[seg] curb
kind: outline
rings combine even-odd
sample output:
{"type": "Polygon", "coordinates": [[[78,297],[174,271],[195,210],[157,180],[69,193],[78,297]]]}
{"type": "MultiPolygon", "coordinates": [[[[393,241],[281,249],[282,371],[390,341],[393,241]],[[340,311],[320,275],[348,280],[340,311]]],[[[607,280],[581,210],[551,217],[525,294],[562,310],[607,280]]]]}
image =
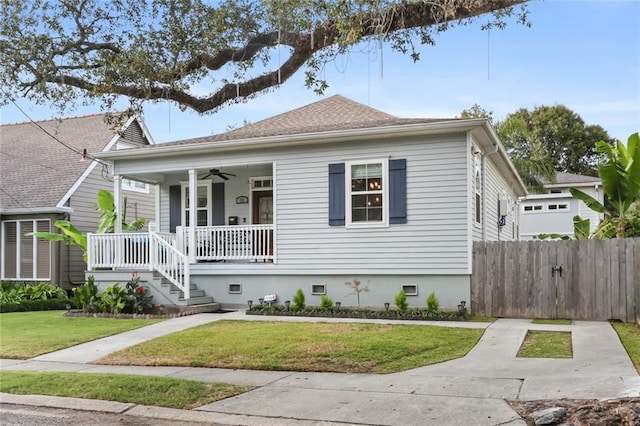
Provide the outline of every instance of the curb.
{"type": "Polygon", "coordinates": [[[18,395],[6,393],[0,393],[0,403],[6,404],[65,409],[100,412],[114,414],[121,414],[130,416],[184,422],[216,423],[223,425],[260,426],[343,426],[354,425],[350,423],[345,423],[322,421],[315,421],[278,417],[271,417],[240,415],[203,411],[177,409],[162,407],[139,405],[131,403],[56,396],[34,395],[18,395]]]}

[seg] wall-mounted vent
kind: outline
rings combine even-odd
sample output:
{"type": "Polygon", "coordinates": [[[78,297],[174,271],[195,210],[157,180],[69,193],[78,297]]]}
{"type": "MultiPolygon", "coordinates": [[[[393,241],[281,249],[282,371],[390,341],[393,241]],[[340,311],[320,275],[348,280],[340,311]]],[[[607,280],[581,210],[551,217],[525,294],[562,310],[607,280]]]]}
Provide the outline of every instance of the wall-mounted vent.
{"type": "Polygon", "coordinates": [[[242,292],[242,285],[238,283],[230,283],[228,286],[228,293],[233,294],[241,294],[242,292]]]}
{"type": "Polygon", "coordinates": [[[311,294],[314,295],[326,295],[326,285],[324,284],[312,284],[311,290],[311,294]]]}
{"type": "Polygon", "coordinates": [[[418,286],[415,284],[405,284],[401,286],[404,293],[408,296],[417,296],[418,294],[418,286]]]}

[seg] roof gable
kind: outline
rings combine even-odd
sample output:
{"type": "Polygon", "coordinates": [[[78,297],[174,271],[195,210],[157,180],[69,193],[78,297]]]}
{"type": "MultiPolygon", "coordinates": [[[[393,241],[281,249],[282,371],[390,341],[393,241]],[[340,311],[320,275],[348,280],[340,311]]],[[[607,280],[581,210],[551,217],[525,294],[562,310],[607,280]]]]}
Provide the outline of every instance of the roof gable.
{"type": "MultiPolygon", "coordinates": [[[[41,121],[36,124],[29,122],[0,126],[0,179],[3,189],[0,193],[0,209],[51,208],[56,207],[67,193],[92,166],[93,161],[81,161],[81,153],[85,148],[89,153],[103,151],[118,134],[105,123],[103,114],[78,117],[41,121]],[[63,143],[53,139],[47,132],[63,143]]],[[[132,120],[132,126],[139,126],[136,120],[132,120]]]]}

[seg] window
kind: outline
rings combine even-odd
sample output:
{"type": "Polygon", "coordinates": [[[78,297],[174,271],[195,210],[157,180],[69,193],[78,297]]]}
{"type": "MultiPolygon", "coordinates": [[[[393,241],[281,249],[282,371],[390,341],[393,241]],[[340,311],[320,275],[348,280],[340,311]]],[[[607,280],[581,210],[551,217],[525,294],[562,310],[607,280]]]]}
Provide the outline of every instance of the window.
{"type": "Polygon", "coordinates": [[[569,207],[567,203],[562,203],[560,204],[549,204],[547,205],[547,209],[550,211],[556,211],[561,210],[568,211],[569,209],[569,207]]]}
{"type": "Polygon", "coordinates": [[[325,284],[312,284],[311,293],[313,295],[326,295],[326,288],[325,284]]]}
{"type": "Polygon", "coordinates": [[[386,200],[387,190],[387,165],[385,160],[381,161],[362,163],[348,163],[349,180],[346,187],[347,195],[347,225],[354,225],[370,224],[384,225],[387,221],[387,212],[388,208],[386,200]]]}
{"type": "Polygon", "coordinates": [[[328,216],[330,226],[365,227],[377,227],[407,223],[407,190],[406,159],[402,159],[355,161],[344,163],[328,164],[329,197],[328,204],[329,209],[328,216]]]}
{"type": "Polygon", "coordinates": [[[124,178],[122,180],[122,189],[125,190],[133,191],[138,192],[149,193],[149,188],[148,184],[141,182],[124,178]]]}
{"type": "Polygon", "coordinates": [[[28,220],[6,221],[2,223],[3,231],[2,246],[5,254],[2,260],[2,278],[20,280],[51,280],[51,243],[47,240],[25,235],[31,232],[51,232],[51,220],[45,220],[28,220]]]}
{"type": "Polygon", "coordinates": [[[401,286],[402,290],[408,296],[417,296],[418,294],[418,286],[415,284],[405,284],[401,286]]]}
{"type": "MultiPolygon", "coordinates": [[[[211,213],[212,187],[210,180],[197,182],[196,203],[196,217],[197,221],[196,226],[212,226],[211,213]]],[[[189,226],[189,188],[187,184],[183,184],[182,187],[182,197],[183,201],[182,206],[182,222],[185,226],[189,226]]]]}
{"type": "Polygon", "coordinates": [[[541,205],[527,205],[523,206],[523,211],[526,212],[538,212],[542,211],[543,206],[541,205]]]}

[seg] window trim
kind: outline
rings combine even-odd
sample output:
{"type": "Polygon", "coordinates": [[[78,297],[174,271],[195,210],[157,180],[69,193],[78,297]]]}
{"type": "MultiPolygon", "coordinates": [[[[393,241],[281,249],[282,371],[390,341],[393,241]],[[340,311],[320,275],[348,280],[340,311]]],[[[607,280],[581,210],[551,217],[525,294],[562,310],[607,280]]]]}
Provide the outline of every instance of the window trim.
{"type": "Polygon", "coordinates": [[[325,295],[327,294],[326,285],[327,284],[317,283],[311,285],[311,294],[314,295],[325,295]]]}
{"type": "Polygon", "coordinates": [[[137,181],[132,179],[122,178],[122,189],[127,191],[143,193],[149,193],[149,184],[142,182],[137,181]],[[134,182],[143,184],[145,188],[139,188],[135,187],[134,182]]]}
{"type": "Polygon", "coordinates": [[[389,157],[384,158],[367,159],[355,160],[344,161],[345,167],[345,228],[359,229],[366,228],[382,228],[389,227],[389,196],[390,192],[389,167],[389,157]],[[383,205],[382,210],[382,222],[352,222],[352,196],[351,187],[352,177],[351,173],[353,165],[368,165],[371,164],[382,164],[382,201],[383,205]]]}
{"type": "Polygon", "coordinates": [[[33,243],[31,256],[32,263],[31,278],[22,276],[22,269],[21,260],[23,256],[21,236],[23,236],[22,223],[29,222],[33,224],[33,231],[38,231],[37,222],[48,222],[48,231],[43,232],[52,232],[52,220],[48,218],[42,218],[40,219],[14,219],[2,221],[0,225],[2,229],[2,238],[0,242],[1,247],[2,259],[0,263],[0,276],[2,280],[37,281],[52,281],[53,255],[53,249],[52,242],[47,240],[41,239],[34,236],[32,238],[33,243]],[[16,226],[15,257],[16,259],[15,271],[16,269],[16,277],[6,277],[6,263],[7,259],[6,252],[6,239],[7,237],[6,224],[15,222],[16,226]],[[39,277],[41,271],[38,270],[38,263],[37,258],[42,255],[38,251],[38,241],[45,241],[48,246],[49,258],[47,263],[48,269],[45,277],[39,277]]]}

